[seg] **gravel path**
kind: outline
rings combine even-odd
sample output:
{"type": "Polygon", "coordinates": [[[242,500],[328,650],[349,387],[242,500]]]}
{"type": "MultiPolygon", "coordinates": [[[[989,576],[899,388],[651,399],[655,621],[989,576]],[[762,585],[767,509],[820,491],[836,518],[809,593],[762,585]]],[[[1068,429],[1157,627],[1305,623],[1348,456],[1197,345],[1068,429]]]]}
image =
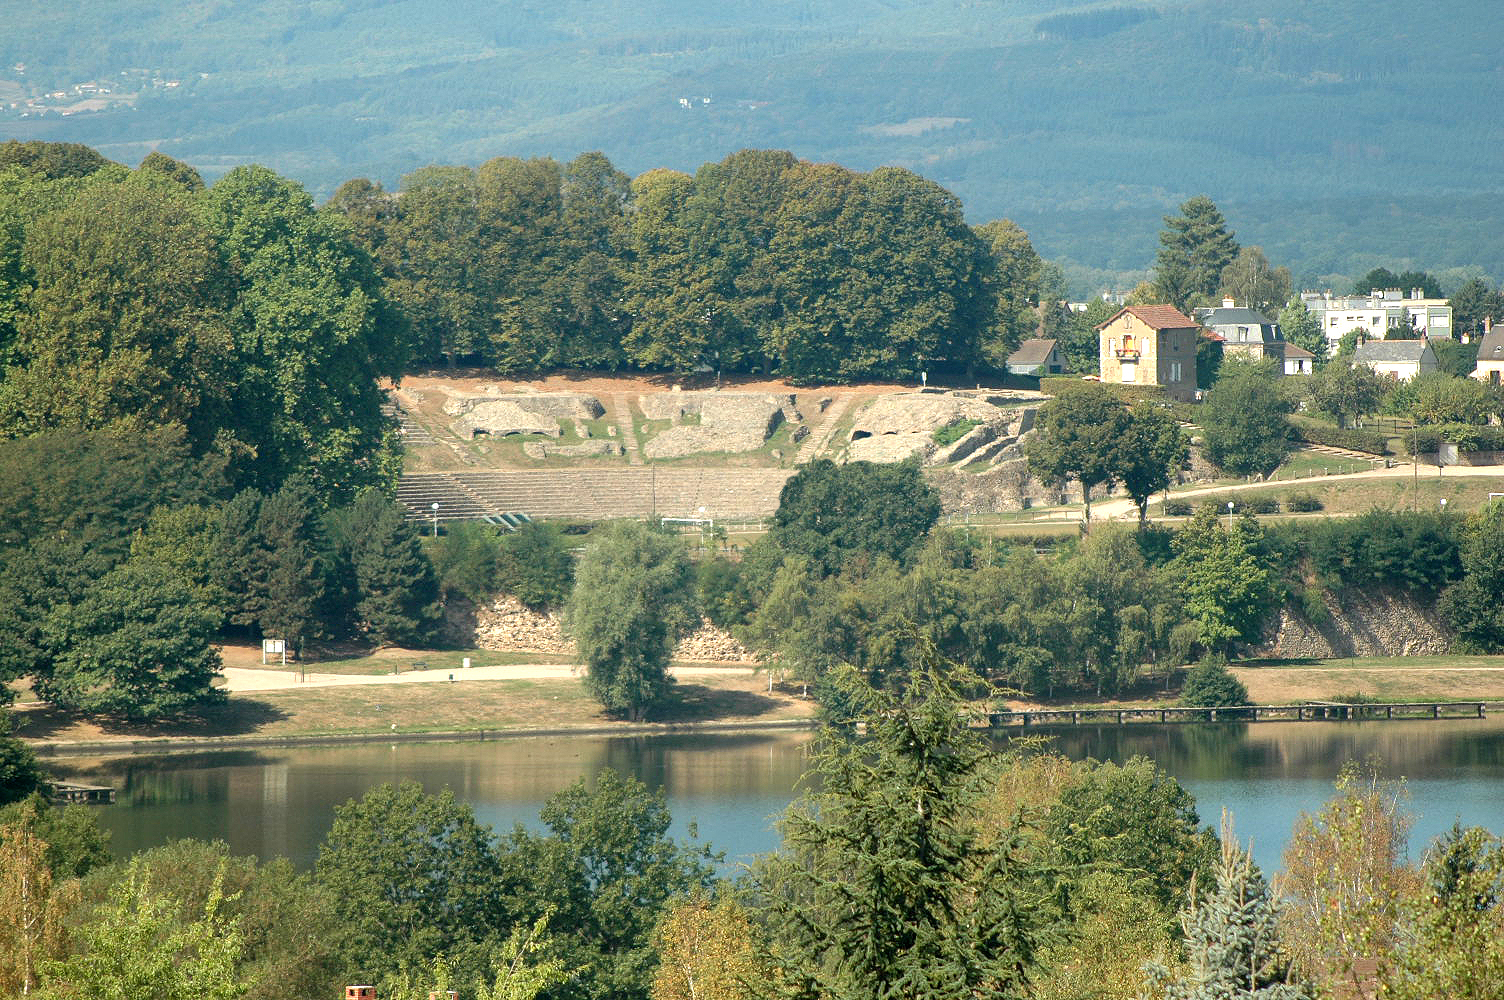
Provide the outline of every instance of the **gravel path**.
{"type": "MultiPolygon", "coordinates": [[[[301,675],[297,670],[264,669],[224,667],[225,690],[232,693],[322,687],[427,683],[444,683],[453,680],[521,680],[568,679],[577,676],[575,667],[565,664],[517,664],[448,669],[409,670],[396,674],[333,674],[310,672],[301,675]]],[[[750,667],[674,666],[668,672],[675,677],[742,675],[751,676],[755,671],[750,667]]]]}
{"type": "MultiPolygon", "coordinates": [[[[1369,479],[1408,479],[1416,476],[1413,466],[1407,464],[1388,469],[1376,469],[1355,473],[1306,477],[1294,479],[1213,486],[1171,493],[1172,499],[1189,499],[1201,496],[1249,490],[1316,484],[1326,484],[1369,479]]],[[[1130,499],[1115,499],[1093,503],[1092,508],[1092,520],[1108,520],[1116,518],[1137,518],[1137,508],[1130,499]]],[[[1504,478],[1504,466],[1448,466],[1440,478],[1504,478]]],[[[1438,479],[1435,466],[1421,466],[1419,478],[1438,479]]]]}

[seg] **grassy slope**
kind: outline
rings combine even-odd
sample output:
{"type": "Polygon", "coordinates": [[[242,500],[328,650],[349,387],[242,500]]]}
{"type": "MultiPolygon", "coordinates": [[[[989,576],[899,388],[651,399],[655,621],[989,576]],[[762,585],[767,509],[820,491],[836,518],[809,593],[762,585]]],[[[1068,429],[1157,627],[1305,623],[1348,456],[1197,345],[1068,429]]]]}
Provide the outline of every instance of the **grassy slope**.
{"type": "Polygon", "coordinates": [[[0,123],[0,133],[127,143],[110,151],[132,158],[150,141],[211,169],[260,159],[325,190],[363,172],[387,179],[434,159],[477,162],[496,153],[570,155],[599,147],[632,173],[660,164],[690,169],[742,146],[778,146],[863,168],[887,162],[906,164],[955,189],[976,220],[1011,214],[1029,226],[1046,253],[1120,271],[1150,261],[1161,213],[1189,194],[1206,191],[1224,205],[1240,235],[1309,276],[1360,272],[1375,263],[1441,268],[1474,263],[1502,275],[1493,152],[1504,138],[1504,121],[1495,112],[1504,80],[1495,57],[1501,24],[1490,0],[1435,5],[1269,0],[1254,14],[1232,0],[1173,0],[1153,6],[1160,15],[1105,34],[1080,21],[1042,38],[1041,18],[1083,6],[1066,0],[994,0],[893,5],[867,0],[690,5],[682,0],[578,0],[522,7],[463,0],[172,5],[122,0],[107,19],[79,0],[22,7],[0,39],[0,79],[23,60],[32,85],[54,87],[145,64],[184,78],[185,86],[143,101],[138,112],[48,122],[0,123]],[[679,97],[713,96],[712,105],[685,112],[679,97]]]}

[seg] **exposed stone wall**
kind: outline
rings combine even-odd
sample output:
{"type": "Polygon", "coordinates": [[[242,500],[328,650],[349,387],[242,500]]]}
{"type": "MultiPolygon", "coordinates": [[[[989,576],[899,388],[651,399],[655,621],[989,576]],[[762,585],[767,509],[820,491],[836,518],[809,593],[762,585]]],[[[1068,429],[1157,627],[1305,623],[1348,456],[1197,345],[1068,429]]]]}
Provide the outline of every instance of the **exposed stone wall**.
{"type": "MultiPolygon", "coordinates": [[[[490,604],[478,608],[463,599],[452,600],[445,608],[444,639],[451,645],[484,649],[574,655],[577,647],[564,634],[559,616],[553,612],[540,612],[527,608],[512,596],[502,596],[490,604]]],[[[673,655],[676,660],[756,663],[756,657],[727,633],[708,622],[703,622],[699,628],[680,641],[673,655]]]]}
{"type": "Polygon", "coordinates": [[[1311,622],[1299,608],[1286,604],[1266,627],[1263,644],[1254,651],[1257,656],[1285,659],[1361,656],[1420,656],[1445,654],[1451,646],[1452,632],[1431,604],[1422,603],[1409,594],[1384,588],[1324,595],[1330,617],[1327,622],[1311,622]]]}

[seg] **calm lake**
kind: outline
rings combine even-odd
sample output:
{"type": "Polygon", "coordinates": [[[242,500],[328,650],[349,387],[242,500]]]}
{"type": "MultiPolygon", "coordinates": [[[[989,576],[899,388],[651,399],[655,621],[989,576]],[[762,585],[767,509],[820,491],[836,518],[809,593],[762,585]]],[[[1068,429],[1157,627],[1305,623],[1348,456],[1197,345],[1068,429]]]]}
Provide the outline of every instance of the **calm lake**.
{"type": "MultiPolygon", "coordinates": [[[[114,785],[119,800],[98,812],[120,856],[179,837],[226,840],[234,853],[290,857],[300,865],[310,865],[332,821],[332,808],[382,782],[413,778],[433,792],[446,785],[471,804],[482,821],[504,830],[517,823],[535,825],[542,803],[560,788],[609,766],[666,791],[679,837],[693,827],[733,864],[777,846],[772,820],[796,794],[811,738],[806,732],[638,737],[554,737],[446,744],[387,744],[111,758],[62,758],[49,762],[62,776],[114,785]]],[[[1278,867],[1280,854],[1300,811],[1315,811],[1331,796],[1333,780],[1344,761],[1378,757],[1389,775],[1405,777],[1416,822],[1412,846],[1415,854],[1456,820],[1504,832],[1504,721],[1470,720],[1349,723],[1300,723],[1095,727],[1052,731],[1056,747],[1069,757],[1123,760],[1137,754],[1153,758],[1195,794],[1203,822],[1215,825],[1224,806],[1232,811],[1241,839],[1253,838],[1256,856],[1266,868],[1278,867]]]]}

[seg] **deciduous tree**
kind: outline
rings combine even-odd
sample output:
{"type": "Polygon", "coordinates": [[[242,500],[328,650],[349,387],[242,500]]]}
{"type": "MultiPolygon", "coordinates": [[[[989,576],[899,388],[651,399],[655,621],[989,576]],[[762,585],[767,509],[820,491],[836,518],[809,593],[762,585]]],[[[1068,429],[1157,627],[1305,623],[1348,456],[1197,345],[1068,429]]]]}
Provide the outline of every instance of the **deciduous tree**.
{"type": "Polygon", "coordinates": [[[602,530],[581,556],[565,617],[586,670],[585,685],[607,710],[640,720],[672,683],[666,671],[675,642],[696,622],[694,574],[680,538],[637,522],[620,521],[602,530]]]}
{"type": "Polygon", "coordinates": [[[1240,304],[1271,318],[1291,297],[1291,277],[1288,268],[1272,266],[1258,246],[1241,248],[1222,271],[1220,277],[1220,294],[1233,299],[1240,304]]]}
{"type": "Polygon", "coordinates": [[[209,895],[201,914],[183,918],[177,902],[152,884],[135,861],[111,889],[109,900],[95,919],[76,929],[83,948],[64,960],[43,964],[48,998],[129,997],[133,1000],[181,1000],[184,996],[212,1000],[239,1000],[249,987],[237,968],[245,949],[237,919],[222,916],[223,896],[218,887],[209,895]]]}
{"type": "Polygon", "coordinates": [[[1036,476],[1055,482],[1073,478],[1080,482],[1086,520],[1090,520],[1090,491],[1099,485],[1112,483],[1118,472],[1118,442],[1128,428],[1129,418],[1124,406],[1104,387],[1097,383],[1083,383],[1042,406],[1036,424],[1036,432],[1026,444],[1029,467],[1036,476]]]}
{"type": "Polygon", "coordinates": [[[1291,449],[1288,414],[1292,409],[1269,362],[1252,363],[1237,359],[1223,364],[1217,384],[1208,391],[1199,413],[1207,458],[1218,467],[1235,475],[1268,477],[1281,464],[1291,449]]]}
{"type": "Polygon", "coordinates": [[[348,971],[377,980],[401,970],[415,971],[440,952],[462,962],[467,972],[478,964],[483,947],[502,929],[499,900],[495,890],[497,856],[490,829],[477,822],[469,806],[457,801],[449,788],[429,796],[417,782],[407,780],[398,785],[384,784],[336,809],[333,826],[320,848],[315,868],[317,878],[332,893],[346,942],[348,971]]]}
{"type": "Polygon", "coordinates": [[[211,685],[220,668],[220,656],[211,644],[223,619],[221,611],[187,584],[164,574],[149,564],[129,560],[94,583],[77,603],[56,608],[42,625],[42,643],[48,654],[45,667],[35,675],[34,685],[39,696],[55,705],[86,713],[111,715],[137,720],[170,718],[197,707],[224,700],[223,692],[211,685]]]}
{"type": "Polygon", "coordinates": [[[1251,517],[1245,517],[1231,530],[1223,526],[1213,505],[1200,507],[1191,521],[1174,538],[1175,558],[1171,565],[1183,596],[1185,618],[1199,625],[1201,646],[1211,650],[1227,651],[1234,642],[1252,642],[1275,597],[1275,580],[1253,552],[1250,543],[1256,541],[1259,530],[1251,517]]]}
{"type": "Polygon", "coordinates": [[[1405,932],[1401,919],[1401,905],[1419,888],[1417,874],[1407,862],[1407,845],[1412,818],[1402,807],[1403,785],[1382,780],[1374,762],[1363,768],[1350,761],[1340,771],[1336,784],[1337,795],[1315,816],[1302,813],[1283,855],[1284,869],[1275,883],[1283,903],[1284,937],[1299,969],[1307,979],[1335,991],[1366,998],[1376,997],[1378,985],[1372,969],[1391,965],[1395,950],[1405,932]]]}
{"type": "Polygon", "coordinates": [[[900,561],[908,557],[937,521],[941,510],[938,497],[915,462],[880,464],[858,461],[841,465],[822,459],[807,464],[785,483],[769,535],[784,553],[808,557],[814,571],[824,576],[839,572],[849,561],[884,556],[900,561]]]}
{"type": "Polygon", "coordinates": [[[1141,400],[1128,410],[1126,422],[1116,443],[1112,472],[1138,507],[1141,528],[1146,522],[1149,499],[1155,493],[1167,488],[1189,457],[1189,443],[1173,413],[1166,408],[1141,400]]]}

